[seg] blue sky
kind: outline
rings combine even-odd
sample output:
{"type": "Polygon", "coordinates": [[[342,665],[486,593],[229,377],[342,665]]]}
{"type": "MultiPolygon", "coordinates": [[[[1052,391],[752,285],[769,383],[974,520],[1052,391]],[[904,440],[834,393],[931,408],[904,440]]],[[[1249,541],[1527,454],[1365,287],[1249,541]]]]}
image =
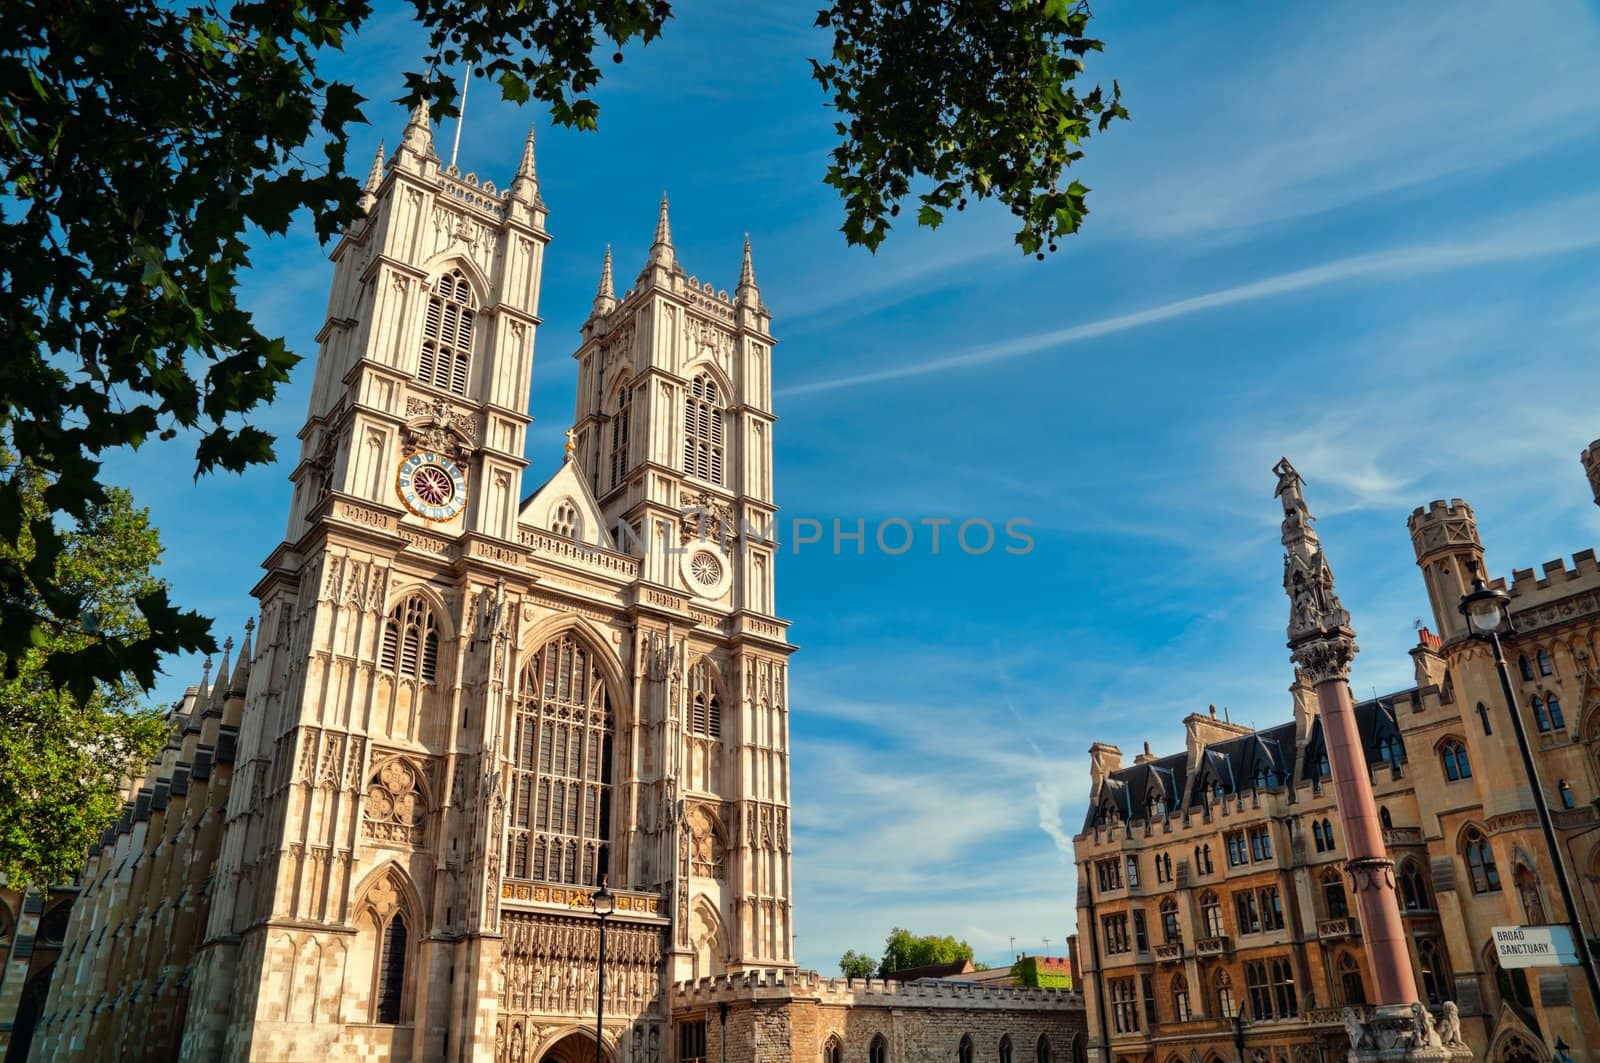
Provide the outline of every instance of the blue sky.
{"type": "MultiPolygon", "coordinates": [[[[1088,75],[1121,81],[1133,120],[1092,141],[1078,176],[1093,188],[1085,231],[1044,264],[1019,256],[1004,212],[971,209],[937,232],[897,230],[877,256],[843,246],[839,203],[820,182],[833,121],[804,61],[821,50],[810,3],[682,4],[662,40],[605,72],[600,132],[580,135],[539,124],[539,169],[552,232],[531,401],[530,487],[557,465],[573,406],[573,349],[608,241],[626,278],[643,263],[661,189],[671,192],[674,240],[686,269],[731,290],[746,230],[776,336],[777,490],[784,517],[855,523],[943,518],[1030,521],[1031,553],[932,551],[926,528],[901,556],[817,544],[783,555],[777,601],[799,646],[791,679],[797,950],[802,963],[830,972],[846,947],[877,952],[892,925],[964,937],[992,964],[1018,949],[1059,951],[1075,920],[1070,838],[1082,821],[1091,740],[1169,751],[1181,744],[1181,717],[1213,703],[1262,726],[1290,711],[1272,464],[1283,453],[1298,465],[1363,648],[1352,681],[1359,694],[1408,684],[1414,620],[1429,613],[1406,537],[1405,515],[1433,497],[1462,496],[1475,505],[1495,574],[1569,554],[1600,539],[1576,454],[1599,434],[1600,108],[1597,11],[1580,3],[1449,5],[1148,5],[1100,0],[1094,27],[1108,45],[1088,75]]],[[[282,437],[280,466],[191,485],[182,449],[151,447],[111,466],[153,511],[169,546],[164,568],[181,601],[219,617],[219,635],[243,625],[260,562],[282,536],[289,466],[311,376],[309,360],[262,423],[282,437]]],[[[331,270],[307,225],[258,248],[247,300],[266,327],[312,356],[331,270]]],[[[480,81],[469,103],[460,165],[505,185],[534,111],[504,104],[480,81]]],[[[395,97],[418,41],[398,15],[372,24],[337,67],[374,101],[395,97]]],[[[356,159],[398,139],[403,112],[375,102],[356,159]]],[[[177,661],[163,696],[198,678],[198,662],[177,661]]]]}

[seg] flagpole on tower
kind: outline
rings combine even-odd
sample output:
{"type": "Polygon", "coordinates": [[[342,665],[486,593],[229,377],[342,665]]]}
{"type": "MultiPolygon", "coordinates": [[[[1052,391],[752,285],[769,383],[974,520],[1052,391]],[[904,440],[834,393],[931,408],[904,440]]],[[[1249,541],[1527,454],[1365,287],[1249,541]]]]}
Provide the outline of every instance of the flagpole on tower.
{"type": "Polygon", "coordinates": [[[469,63],[465,78],[462,84],[461,96],[456,127],[453,140],[451,156],[449,165],[454,168],[456,165],[467,98],[473,66],[469,63]]]}

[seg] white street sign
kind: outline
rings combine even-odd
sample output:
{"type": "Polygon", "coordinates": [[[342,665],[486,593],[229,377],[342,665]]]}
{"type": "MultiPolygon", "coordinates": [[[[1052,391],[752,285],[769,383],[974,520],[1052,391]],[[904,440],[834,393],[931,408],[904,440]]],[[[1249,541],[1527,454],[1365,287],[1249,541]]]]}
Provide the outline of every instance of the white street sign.
{"type": "Polygon", "coordinates": [[[1504,968],[1575,966],[1580,963],[1570,926],[1509,926],[1493,928],[1492,933],[1500,965],[1504,968]]]}

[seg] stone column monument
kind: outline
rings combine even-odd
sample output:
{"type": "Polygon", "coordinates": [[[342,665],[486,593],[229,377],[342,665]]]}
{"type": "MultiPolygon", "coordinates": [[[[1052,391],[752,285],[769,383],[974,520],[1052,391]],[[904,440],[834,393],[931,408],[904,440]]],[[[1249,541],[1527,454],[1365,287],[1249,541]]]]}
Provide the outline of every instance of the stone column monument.
{"type": "Polygon", "coordinates": [[[1353,1009],[1344,1010],[1352,1062],[1469,1059],[1454,1005],[1446,1005],[1441,1022],[1419,1000],[1397,896],[1393,862],[1387,854],[1348,682],[1350,664],[1358,651],[1350,618],[1336,594],[1333,578],[1304,499],[1300,476],[1285,457],[1273,468],[1278,477],[1276,493],[1283,507],[1282,542],[1285,548],[1284,586],[1291,603],[1287,642],[1295,665],[1314,688],[1326,742],[1335,798],[1350,856],[1346,863],[1378,1004],[1365,1019],[1353,1009]]]}

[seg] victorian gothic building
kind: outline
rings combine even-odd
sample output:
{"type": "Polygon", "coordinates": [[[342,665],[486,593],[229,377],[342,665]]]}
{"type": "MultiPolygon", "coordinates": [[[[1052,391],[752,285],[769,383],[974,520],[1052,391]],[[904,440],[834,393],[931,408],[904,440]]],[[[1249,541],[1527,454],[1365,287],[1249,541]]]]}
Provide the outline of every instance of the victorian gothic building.
{"type": "MultiPolygon", "coordinates": [[[[1600,1054],[1600,1025],[1577,967],[1502,967],[1493,942],[1494,927],[1579,923],[1586,939],[1600,938],[1600,571],[1593,549],[1491,582],[1509,593],[1514,633],[1506,642],[1517,697],[1568,866],[1576,871],[1578,912],[1565,912],[1489,649],[1468,633],[1459,605],[1486,559],[1473,510],[1459,499],[1415,509],[1407,523],[1434,622],[1414,646],[1415,685],[1354,705],[1355,741],[1375,798],[1386,874],[1403,928],[1398,946],[1414,994],[1480,1058],[1500,1063],[1547,1063],[1561,1042],[1580,1060],[1600,1054]]],[[[1297,669],[1290,689],[1291,719],[1257,731],[1204,711],[1185,718],[1186,748],[1159,757],[1146,748],[1129,766],[1114,744],[1091,747],[1092,797],[1075,849],[1079,867],[1078,926],[1093,1057],[1104,1063],[1322,1063],[1344,1054],[1382,989],[1367,956],[1373,927],[1363,923],[1348,866],[1356,855],[1335,800],[1325,722],[1307,672],[1297,669]]],[[[1294,546],[1310,516],[1287,514],[1284,535],[1293,637],[1302,606],[1294,546]]],[[[1582,454],[1594,498],[1600,503],[1599,439],[1582,454]]]]}
{"type": "Polygon", "coordinates": [[[725,1059],[840,1063],[845,1045],[871,1063],[942,1057],[1015,1037],[1019,1052],[1067,1052],[1081,1023],[1081,997],[1060,991],[844,985],[793,970],[787,625],[774,613],[771,337],[747,245],[734,295],[688,276],[677,261],[663,198],[654,242],[635,282],[618,296],[610,252],[577,352],[578,400],[564,464],[540,487],[524,490],[524,440],[547,230],[531,140],[506,190],[439,164],[425,110],[417,111],[391,159],[379,152],[365,186],[366,217],[340,239],[283,540],[255,587],[260,626],[172,711],[173,738],[87,861],[32,1041],[31,1059],[472,1060],[520,1063],[592,1060],[600,940],[591,894],[605,882],[617,905],[605,928],[605,1057],[612,1063],[697,1063],[712,1045],[725,1059]]]}

